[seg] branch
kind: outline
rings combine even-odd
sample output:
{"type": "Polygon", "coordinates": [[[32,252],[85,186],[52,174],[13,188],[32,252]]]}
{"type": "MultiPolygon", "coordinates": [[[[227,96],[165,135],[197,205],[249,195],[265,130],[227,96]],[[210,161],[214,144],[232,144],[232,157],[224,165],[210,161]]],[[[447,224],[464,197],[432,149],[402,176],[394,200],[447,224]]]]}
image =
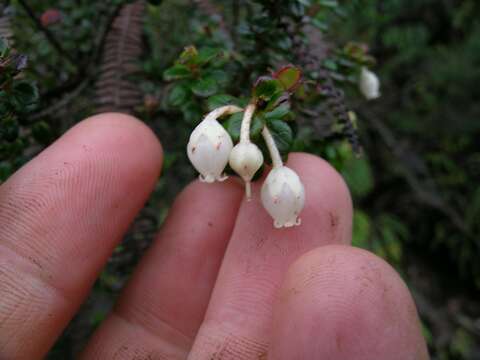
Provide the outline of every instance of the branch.
{"type": "Polygon", "coordinates": [[[66,52],[50,30],[43,26],[40,20],[36,16],[34,12],[26,2],[25,0],[18,0],[20,4],[35,24],[38,29],[45,35],[47,39],[50,43],[57,51],[62,57],[66,59],[76,68],[78,68],[78,64],[75,60],[70,54],[66,52]]]}
{"type": "Polygon", "coordinates": [[[375,115],[370,111],[363,111],[367,114],[361,118],[369,122],[372,127],[380,136],[383,141],[398,160],[402,172],[406,181],[421,202],[439,211],[449,218],[454,225],[463,233],[468,236],[471,236],[468,227],[458,212],[450,206],[448,204],[440,195],[424,186],[421,180],[416,175],[414,171],[407,166],[408,162],[408,158],[403,146],[400,145],[400,142],[391,131],[383,122],[379,121],[375,115]]]}
{"type": "Polygon", "coordinates": [[[212,17],[218,16],[219,20],[219,27],[222,31],[231,36],[232,32],[232,30],[227,25],[221,12],[219,8],[209,0],[194,0],[193,2],[197,5],[199,9],[209,16],[212,17]]]}
{"type": "Polygon", "coordinates": [[[44,118],[56,113],[65,106],[67,105],[73,100],[79,96],[81,92],[85,89],[91,80],[88,76],[72,91],[68,93],[60,100],[54,103],[50,106],[39,112],[30,117],[29,120],[34,121],[44,118]]]}
{"type": "Polygon", "coordinates": [[[120,11],[121,5],[117,5],[113,11],[108,15],[101,31],[95,41],[96,47],[89,59],[87,65],[85,66],[86,70],[79,73],[72,79],[67,80],[65,83],[43,95],[44,98],[51,97],[55,97],[61,94],[65,94],[63,98],[29,118],[34,121],[53,114],[63,107],[68,105],[73,100],[84,90],[96,74],[95,71],[95,66],[99,59],[105,44],[106,37],[111,27],[114,20],[120,11]]]}

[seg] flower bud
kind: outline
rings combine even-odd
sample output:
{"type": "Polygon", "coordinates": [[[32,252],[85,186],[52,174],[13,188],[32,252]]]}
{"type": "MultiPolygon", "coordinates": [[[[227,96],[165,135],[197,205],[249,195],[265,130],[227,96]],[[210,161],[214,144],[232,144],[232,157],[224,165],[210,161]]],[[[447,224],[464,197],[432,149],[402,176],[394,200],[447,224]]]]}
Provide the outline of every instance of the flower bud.
{"type": "Polygon", "coordinates": [[[230,154],[229,163],[232,169],[239,175],[240,175],[245,182],[251,181],[256,172],[259,170],[262,165],[264,160],[263,155],[259,148],[254,144],[250,142],[239,142],[233,149],[230,154]]]}
{"type": "Polygon", "coordinates": [[[251,180],[257,171],[259,170],[263,163],[263,154],[257,146],[249,141],[239,143],[235,146],[230,154],[229,163],[233,170],[239,175],[240,175],[245,182],[246,196],[247,200],[251,200],[251,180]]]}
{"type": "Polygon", "coordinates": [[[359,85],[361,93],[364,95],[367,100],[371,100],[376,99],[380,97],[380,83],[379,79],[376,74],[364,67],[363,67],[361,72],[359,85]]]}
{"type": "Polygon", "coordinates": [[[298,216],[304,206],[305,196],[305,192],[304,187],[298,175],[291,169],[285,166],[281,166],[272,169],[265,181],[261,190],[261,199],[264,207],[274,220],[274,225],[276,228],[287,227],[291,227],[296,225],[300,225],[301,222],[298,216]]]}
{"type": "Polygon", "coordinates": [[[233,143],[228,133],[219,123],[215,118],[207,116],[194,130],[191,135],[187,148],[187,154],[192,164],[200,174],[200,181],[211,183],[217,180],[222,181],[227,178],[222,174],[228,162],[229,155],[233,147],[233,143]]]}

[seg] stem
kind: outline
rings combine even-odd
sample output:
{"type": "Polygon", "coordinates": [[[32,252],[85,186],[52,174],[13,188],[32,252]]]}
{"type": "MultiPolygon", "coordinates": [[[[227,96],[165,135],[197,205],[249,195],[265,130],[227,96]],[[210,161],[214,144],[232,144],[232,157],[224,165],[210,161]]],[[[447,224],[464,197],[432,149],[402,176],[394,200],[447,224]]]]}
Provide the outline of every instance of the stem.
{"type": "Polygon", "coordinates": [[[232,39],[234,44],[234,48],[237,49],[238,47],[238,30],[237,30],[239,22],[240,12],[240,1],[238,0],[233,0],[233,20],[232,35],[232,39]]]}
{"type": "Polygon", "coordinates": [[[40,31],[43,32],[47,39],[50,43],[57,51],[62,57],[66,59],[78,70],[78,65],[76,60],[68,53],[64,49],[59,42],[55,37],[51,31],[44,26],[42,24],[28,4],[27,4],[25,0],[19,0],[20,5],[21,5],[28,15],[32,20],[40,31]]]}
{"type": "Polygon", "coordinates": [[[228,106],[223,106],[216,109],[211,112],[205,117],[204,121],[212,120],[216,120],[220,117],[224,115],[230,115],[239,112],[243,111],[243,109],[237,106],[233,105],[226,105],[228,106]]]}
{"type": "Polygon", "coordinates": [[[251,183],[252,182],[248,181],[246,182],[245,183],[246,198],[248,202],[249,201],[251,200],[251,183]]]}
{"type": "Polygon", "coordinates": [[[240,138],[240,142],[244,143],[249,142],[250,142],[250,127],[253,116],[256,109],[256,105],[254,103],[250,103],[245,110],[244,115],[241,126],[240,138]]]}
{"type": "Polygon", "coordinates": [[[273,137],[267,127],[268,126],[264,126],[262,133],[263,136],[268,149],[272,160],[273,168],[278,168],[283,166],[283,162],[279,151],[275,143],[275,141],[273,137]]]}

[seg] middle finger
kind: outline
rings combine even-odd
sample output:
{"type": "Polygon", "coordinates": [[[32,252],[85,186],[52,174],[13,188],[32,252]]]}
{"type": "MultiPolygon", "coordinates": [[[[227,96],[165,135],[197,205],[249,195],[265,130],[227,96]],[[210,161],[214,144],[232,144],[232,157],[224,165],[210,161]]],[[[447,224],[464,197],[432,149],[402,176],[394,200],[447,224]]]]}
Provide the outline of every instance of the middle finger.
{"type": "Polygon", "coordinates": [[[302,215],[302,225],[295,228],[277,230],[273,228],[272,220],[262,207],[258,198],[259,184],[254,187],[254,200],[242,203],[232,237],[228,246],[206,315],[189,357],[191,360],[214,359],[232,359],[241,360],[266,358],[269,334],[271,329],[273,304],[288,267],[303,254],[321,245],[349,243],[351,236],[352,205],[348,190],[340,175],[329,165],[318,157],[302,154],[292,154],[288,165],[297,171],[303,182],[306,190],[306,203],[302,215]]]}
{"type": "Polygon", "coordinates": [[[233,228],[242,196],[242,187],[233,180],[224,183],[211,185],[195,182],[186,188],[177,199],[166,222],[152,247],[140,264],[114,311],[103,324],[90,343],[84,357],[88,359],[127,359],[138,358],[185,359],[203,318],[227,244],[233,228]]]}

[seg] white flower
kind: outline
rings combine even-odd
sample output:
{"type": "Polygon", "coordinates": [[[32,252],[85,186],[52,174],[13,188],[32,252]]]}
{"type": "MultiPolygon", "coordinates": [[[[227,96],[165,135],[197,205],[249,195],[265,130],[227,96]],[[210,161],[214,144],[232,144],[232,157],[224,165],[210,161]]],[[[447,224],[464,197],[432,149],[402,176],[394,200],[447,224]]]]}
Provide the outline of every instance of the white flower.
{"type": "Polygon", "coordinates": [[[259,170],[262,165],[264,160],[263,155],[259,148],[254,144],[250,142],[241,142],[233,148],[230,154],[229,163],[232,169],[239,175],[240,175],[245,182],[251,181],[256,172],[259,170]]]}
{"type": "Polygon", "coordinates": [[[380,97],[380,81],[377,75],[365,67],[363,67],[361,71],[360,79],[359,84],[360,90],[367,100],[371,100],[376,99],[380,97]]]}
{"type": "Polygon", "coordinates": [[[227,131],[220,125],[215,116],[208,115],[194,130],[191,135],[187,148],[188,157],[195,168],[200,174],[200,180],[211,184],[214,180],[222,181],[228,178],[222,174],[228,162],[229,155],[233,147],[233,143],[227,131]]]}
{"type": "Polygon", "coordinates": [[[301,221],[298,217],[304,206],[305,198],[305,192],[304,187],[298,175],[291,169],[285,166],[280,166],[272,169],[265,181],[261,190],[261,199],[264,207],[274,220],[274,225],[276,228],[289,227],[300,225],[301,221]]]}

